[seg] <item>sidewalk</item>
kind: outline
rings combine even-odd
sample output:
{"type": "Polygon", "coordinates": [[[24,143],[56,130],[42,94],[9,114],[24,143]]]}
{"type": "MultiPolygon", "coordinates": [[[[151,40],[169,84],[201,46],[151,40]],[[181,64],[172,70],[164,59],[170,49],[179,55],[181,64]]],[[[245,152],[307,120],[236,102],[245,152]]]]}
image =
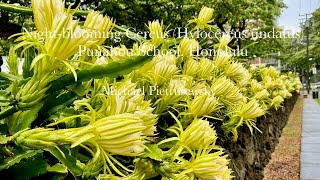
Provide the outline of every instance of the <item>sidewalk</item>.
{"type": "Polygon", "coordinates": [[[320,180],[320,106],[309,94],[309,97],[304,99],[303,111],[303,115],[302,119],[303,121],[302,126],[301,159],[301,167],[300,180],[320,180]]]}

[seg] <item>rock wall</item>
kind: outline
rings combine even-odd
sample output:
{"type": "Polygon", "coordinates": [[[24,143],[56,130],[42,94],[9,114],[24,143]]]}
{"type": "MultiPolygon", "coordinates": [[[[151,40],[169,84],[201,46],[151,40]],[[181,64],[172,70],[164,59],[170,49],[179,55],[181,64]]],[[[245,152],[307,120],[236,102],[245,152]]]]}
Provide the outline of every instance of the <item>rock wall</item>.
{"type": "Polygon", "coordinates": [[[282,130],[286,125],[290,114],[299,95],[294,93],[291,98],[286,100],[282,109],[281,108],[277,111],[273,110],[269,111],[269,114],[264,117],[259,118],[256,123],[258,128],[263,132],[261,133],[254,129],[254,135],[251,135],[249,129],[245,125],[238,129],[238,134],[239,136],[237,142],[230,140],[218,142],[225,149],[231,159],[230,165],[234,172],[233,174],[237,180],[242,180],[246,179],[251,180],[263,180],[263,170],[269,161],[271,157],[271,155],[279,141],[280,135],[281,137],[282,130]]]}

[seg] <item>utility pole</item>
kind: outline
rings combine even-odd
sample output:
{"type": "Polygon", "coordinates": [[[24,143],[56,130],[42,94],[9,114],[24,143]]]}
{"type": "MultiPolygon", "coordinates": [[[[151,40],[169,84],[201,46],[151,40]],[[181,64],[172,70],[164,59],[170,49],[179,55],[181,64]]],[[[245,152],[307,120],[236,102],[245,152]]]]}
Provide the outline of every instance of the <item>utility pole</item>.
{"type": "Polygon", "coordinates": [[[310,25],[309,18],[308,16],[312,14],[306,14],[304,15],[298,15],[301,16],[305,16],[305,20],[306,36],[306,53],[307,69],[307,91],[309,95],[310,93],[310,88],[311,84],[310,79],[310,69],[309,52],[309,32],[310,34],[309,29],[310,25]]]}

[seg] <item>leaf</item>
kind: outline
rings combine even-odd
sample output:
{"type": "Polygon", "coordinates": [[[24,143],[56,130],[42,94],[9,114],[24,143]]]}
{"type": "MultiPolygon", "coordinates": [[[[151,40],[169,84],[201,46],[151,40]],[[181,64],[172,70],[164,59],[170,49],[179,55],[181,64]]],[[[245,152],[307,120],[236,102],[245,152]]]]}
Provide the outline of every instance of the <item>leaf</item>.
{"type": "Polygon", "coordinates": [[[24,151],[20,153],[15,153],[14,156],[10,157],[6,159],[5,160],[4,162],[0,164],[0,170],[7,169],[12,166],[20,162],[21,160],[29,158],[35,156],[37,154],[43,152],[40,150],[26,150],[28,151],[24,151]]]}
{"type": "Polygon", "coordinates": [[[49,92],[54,92],[60,90],[65,87],[76,83],[79,82],[83,82],[87,81],[91,79],[99,79],[105,77],[116,78],[120,76],[125,75],[142,66],[147,62],[152,59],[153,56],[151,52],[147,52],[145,56],[130,57],[124,60],[117,62],[112,62],[108,64],[102,65],[96,65],[94,66],[90,69],[81,70],[77,72],[77,82],[74,80],[74,76],[73,73],[64,76],[52,82],[50,87],[49,92]]]}
{"type": "Polygon", "coordinates": [[[31,158],[21,161],[8,169],[8,170],[1,171],[1,176],[3,176],[3,174],[10,177],[10,179],[19,180],[32,179],[30,178],[37,177],[47,172],[47,166],[49,166],[44,159],[42,154],[37,154],[31,158]]]}
{"type": "Polygon", "coordinates": [[[163,156],[163,151],[157,146],[159,145],[153,144],[146,144],[146,152],[140,157],[144,157],[144,158],[148,157],[155,160],[159,161],[161,160],[163,156]]]}
{"type": "Polygon", "coordinates": [[[64,174],[68,173],[68,170],[66,166],[60,163],[55,164],[54,166],[50,167],[47,169],[49,173],[50,172],[54,172],[64,174]]]}
{"type": "Polygon", "coordinates": [[[7,91],[1,90],[0,91],[0,106],[7,106],[11,104],[13,100],[8,94],[7,96],[7,91]]]}
{"type": "Polygon", "coordinates": [[[11,106],[7,108],[6,109],[1,111],[0,114],[0,120],[10,116],[17,112],[18,110],[16,106],[11,106]]]}
{"type": "Polygon", "coordinates": [[[49,117],[49,121],[50,120],[54,122],[64,118],[69,117],[75,115],[76,115],[76,113],[74,109],[72,108],[64,108],[58,111],[54,114],[49,117]]]}
{"type": "Polygon", "coordinates": [[[40,114],[44,114],[51,115],[59,111],[60,110],[64,109],[71,104],[76,100],[78,96],[77,93],[76,93],[72,91],[68,91],[57,95],[55,93],[53,94],[48,96],[45,100],[44,105],[40,112],[40,114]]]}
{"type": "Polygon", "coordinates": [[[12,132],[17,132],[19,131],[30,127],[32,122],[38,117],[38,113],[42,106],[42,104],[39,104],[39,105],[29,110],[21,112],[18,112],[11,117],[9,117],[7,123],[8,121],[9,132],[14,133],[12,132]]]}
{"type": "Polygon", "coordinates": [[[69,155],[69,153],[68,149],[62,146],[59,147],[61,151],[55,148],[53,148],[45,149],[48,151],[64,165],[65,165],[75,178],[79,178],[80,177],[82,173],[82,169],[76,164],[77,162],[75,158],[69,155]],[[61,154],[62,153],[64,154],[61,154]]]}

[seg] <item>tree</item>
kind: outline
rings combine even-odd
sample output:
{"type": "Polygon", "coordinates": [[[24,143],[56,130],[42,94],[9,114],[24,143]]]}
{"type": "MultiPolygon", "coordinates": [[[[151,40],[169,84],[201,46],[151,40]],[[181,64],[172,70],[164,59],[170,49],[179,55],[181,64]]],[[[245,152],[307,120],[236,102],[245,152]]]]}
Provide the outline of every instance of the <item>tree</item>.
{"type": "MultiPolygon", "coordinates": [[[[210,7],[214,9],[214,21],[210,24],[216,25],[221,32],[230,32],[249,35],[252,30],[258,31],[275,27],[275,20],[281,13],[281,9],[285,7],[285,6],[282,0],[261,0],[257,1],[247,0],[218,0],[214,1],[210,0],[203,0],[199,1],[193,0],[133,0],[129,1],[125,0],[105,0],[101,1],[95,0],[66,0],[66,6],[71,5],[72,8],[76,8],[80,4],[79,10],[95,10],[102,11],[104,14],[114,18],[118,24],[128,27],[134,27],[137,31],[141,31],[145,30],[145,26],[148,22],[156,19],[163,20],[164,25],[169,28],[184,27],[188,22],[192,16],[197,16],[196,12],[200,11],[201,7],[206,6],[210,7]]],[[[271,51],[269,47],[273,45],[274,49],[279,47],[279,41],[274,40],[259,39],[256,41],[251,41],[250,36],[245,39],[238,38],[234,35],[230,45],[234,48],[247,46],[253,43],[256,45],[248,49],[253,52],[249,54],[264,54],[271,51]]],[[[10,0],[9,3],[17,3],[24,6],[29,6],[28,1],[18,0],[10,0]]],[[[77,18],[85,18],[81,16],[77,18]]]]}

